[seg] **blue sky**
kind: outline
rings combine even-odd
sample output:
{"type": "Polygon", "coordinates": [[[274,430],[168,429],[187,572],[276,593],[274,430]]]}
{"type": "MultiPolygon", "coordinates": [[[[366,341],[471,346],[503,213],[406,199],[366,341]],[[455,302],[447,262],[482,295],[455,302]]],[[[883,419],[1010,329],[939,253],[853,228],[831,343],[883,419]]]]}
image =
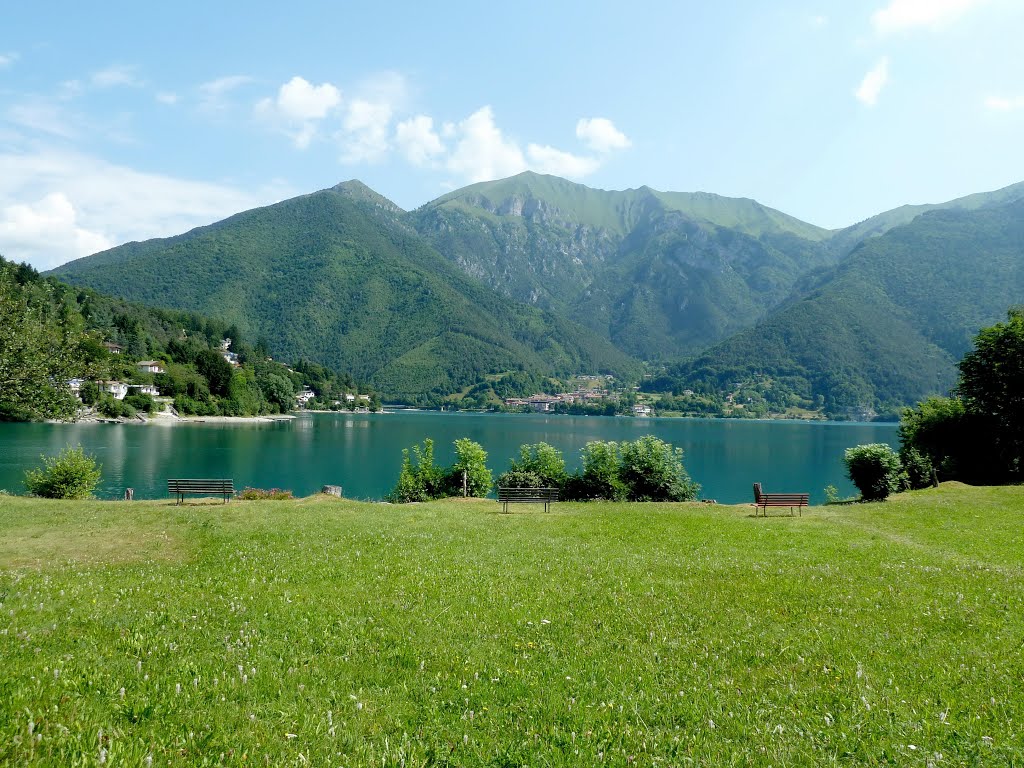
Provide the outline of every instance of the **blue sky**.
{"type": "Polygon", "coordinates": [[[841,227],[905,203],[938,202],[1024,180],[1024,4],[1018,0],[812,0],[695,2],[429,3],[257,2],[43,2],[6,7],[0,33],[0,254],[45,268],[130,240],[175,234],[236,212],[357,178],[408,209],[456,187],[532,168],[608,190],[642,186],[752,198],[823,227],[841,227]]]}

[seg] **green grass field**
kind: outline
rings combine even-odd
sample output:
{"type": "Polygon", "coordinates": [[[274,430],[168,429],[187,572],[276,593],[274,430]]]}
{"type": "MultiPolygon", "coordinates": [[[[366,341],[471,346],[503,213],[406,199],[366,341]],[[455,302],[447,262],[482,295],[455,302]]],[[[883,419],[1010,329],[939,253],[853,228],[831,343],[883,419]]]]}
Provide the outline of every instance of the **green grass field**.
{"type": "Polygon", "coordinates": [[[0,497],[0,764],[465,766],[650,765],[1020,765],[1024,759],[1024,580],[1024,488],[974,488],[951,484],[874,504],[811,508],[801,517],[753,518],[750,506],[559,503],[550,515],[528,506],[502,516],[493,500],[389,506],[317,497],[295,501],[230,503],[68,502],[0,497]]]}

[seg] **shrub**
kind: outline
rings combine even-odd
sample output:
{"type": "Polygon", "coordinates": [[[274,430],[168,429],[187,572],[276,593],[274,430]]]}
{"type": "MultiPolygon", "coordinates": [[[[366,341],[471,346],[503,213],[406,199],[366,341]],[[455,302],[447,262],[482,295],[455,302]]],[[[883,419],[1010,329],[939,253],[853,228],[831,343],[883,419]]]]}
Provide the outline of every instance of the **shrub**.
{"type": "Polygon", "coordinates": [[[921,489],[932,485],[933,479],[933,467],[931,461],[914,447],[903,446],[899,453],[900,461],[906,476],[907,485],[911,489],[921,489]]]}
{"type": "Polygon", "coordinates": [[[535,444],[525,444],[520,447],[520,456],[518,460],[513,459],[509,470],[499,477],[499,485],[511,487],[550,487],[561,488],[567,479],[564,459],[560,451],[547,443],[542,442],[535,444]],[[514,486],[506,480],[523,479],[523,475],[509,475],[513,473],[531,473],[539,481],[537,485],[531,486],[522,485],[514,486]]]}
{"type": "Polygon", "coordinates": [[[143,411],[151,415],[156,410],[156,403],[152,396],[146,393],[136,391],[126,396],[123,401],[125,405],[130,406],[138,411],[143,411]]]}
{"type": "Polygon", "coordinates": [[[849,478],[861,493],[863,501],[878,501],[886,499],[890,494],[899,490],[906,480],[899,457],[888,444],[865,444],[845,449],[844,460],[849,478]]]}
{"type": "Polygon", "coordinates": [[[620,447],[620,462],[619,479],[626,488],[627,498],[631,501],[688,501],[696,499],[700,485],[691,480],[682,463],[683,451],[653,436],[648,435],[633,442],[623,442],[620,447]]]}
{"type": "Polygon", "coordinates": [[[136,414],[135,408],[124,402],[115,398],[109,394],[102,394],[97,404],[97,409],[99,413],[110,418],[134,418],[136,414]]]}
{"type": "Polygon", "coordinates": [[[83,404],[87,406],[92,406],[97,402],[100,396],[99,387],[95,381],[84,381],[79,390],[79,396],[83,404]]]}
{"type": "Polygon", "coordinates": [[[620,477],[621,465],[620,445],[612,441],[591,441],[581,450],[582,466],[582,473],[576,477],[568,485],[566,497],[577,499],[602,499],[616,501],[625,499],[628,494],[628,489],[620,477]]]}
{"type": "Polygon", "coordinates": [[[293,491],[276,488],[266,489],[247,487],[238,493],[238,498],[244,500],[284,500],[293,499],[293,491]]]}
{"type": "Polygon", "coordinates": [[[424,441],[422,450],[419,446],[413,446],[412,453],[417,461],[414,466],[408,449],[403,450],[403,462],[398,481],[386,499],[395,503],[404,503],[426,501],[442,496],[445,482],[445,474],[434,465],[433,452],[433,440],[427,437],[424,441]]]}
{"type": "Polygon", "coordinates": [[[467,496],[478,497],[485,497],[493,485],[492,471],[486,466],[487,454],[481,445],[467,438],[455,440],[456,461],[449,469],[446,474],[446,484],[449,495],[463,495],[463,472],[467,481],[465,485],[467,496]]]}
{"type": "Polygon", "coordinates": [[[81,446],[74,448],[68,446],[55,457],[42,456],[43,468],[25,471],[25,484],[31,494],[40,497],[59,499],[81,499],[90,498],[101,477],[101,466],[97,464],[93,456],[85,454],[81,446]]]}
{"type": "Polygon", "coordinates": [[[544,481],[537,473],[526,470],[510,469],[500,475],[498,479],[497,484],[502,487],[529,488],[540,487],[544,487],[544,481]]]}

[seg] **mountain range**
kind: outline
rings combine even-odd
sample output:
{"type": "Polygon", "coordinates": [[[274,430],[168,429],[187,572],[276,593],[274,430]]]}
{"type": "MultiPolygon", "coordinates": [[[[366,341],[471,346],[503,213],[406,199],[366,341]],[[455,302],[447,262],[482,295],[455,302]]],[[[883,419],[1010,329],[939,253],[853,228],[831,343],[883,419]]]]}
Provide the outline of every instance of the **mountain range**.
{"type": "Polygon", "coordinates": [[[236,324],[248,338],[264,338],[273,352],[291,359],[304,357],[369,379],[386,397],[411,402],[434,400],[496,374],[515,370],[545,375],[600,372],[638,380],[641,361],[663,370],[645,387],[730,389],[739,378],[766,388],[784,386],[833,415],[891,408],[950,387],[955,363],[979,328],[998,319],[1024,296],[1023,184],[930,206],[903,206],[841,230],[824,230],[748,199],[652,190],[605,191],[529,172],[507,179],[470,185],[408,212],[357,181],[246,212],[175,237],[128,244],[63,265],[53,272],[70,282],[146,303],[203,312],[236,324]]]}

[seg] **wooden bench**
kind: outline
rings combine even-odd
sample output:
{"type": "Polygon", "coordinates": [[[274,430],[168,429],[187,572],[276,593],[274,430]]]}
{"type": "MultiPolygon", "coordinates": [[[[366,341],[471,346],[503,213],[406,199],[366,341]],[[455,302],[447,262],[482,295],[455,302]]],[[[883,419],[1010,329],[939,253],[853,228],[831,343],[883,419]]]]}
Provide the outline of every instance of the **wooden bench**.
{"type": "Polygon", "coordinates": [[[223,495],[225,504],[234,493],[233,479],[168,479],[168,492],[176,495],[179,506],[184,500],[184,494],[212,494],[223,495]]]}
{"type": "Polygon", "coordinates": [[[809,493],[773,493],[767,494],[762,492],[761,483],[754,483],[753,487],[755,502],[755,516],[759,507],[765,517],[768,507],[789,507],[791,515],[794,508],[799,509],[802,517],[802,508],[809,505],[809,493]]]}
{"type": "Polygon", "coordinates": [[[507,512],[509,503],[526,503],[543,504],[545,513],[549,511],[550,504],[558,500],[559,488],[518,487],[499,487],[497,491],[498,502],[503,504],[503,512],[507,512]]]}

